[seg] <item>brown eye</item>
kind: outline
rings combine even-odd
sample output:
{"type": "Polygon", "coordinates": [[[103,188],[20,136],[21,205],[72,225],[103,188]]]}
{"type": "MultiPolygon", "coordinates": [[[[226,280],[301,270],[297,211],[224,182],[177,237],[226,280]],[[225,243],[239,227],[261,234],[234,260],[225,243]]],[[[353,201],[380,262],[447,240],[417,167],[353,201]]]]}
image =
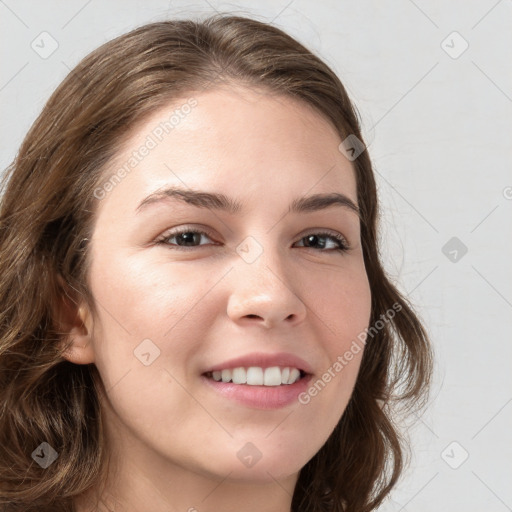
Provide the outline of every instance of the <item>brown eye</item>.
{"type": "Polygon", "coordinates": [[[348,248],[348,244],[346,240],[341,235],[328,233],[313,233],[303,237],[300,241],[305,241],[305,247],[312,248],[316,246],[320,249],[325,249],[327,250],[322,252],[332,251],[330,250],[346,251],[348,248]],[[334,242],[334,247],[326,248],[328,239],[334,242]]]}
{"type": "Polygon", "coordinates": [[[206,244],[200,244],[203,235],[210,239],[210,236],[204,231],[189,228],[185,228],[163,235],[156,243],[166,245],[172,248],[189,248],[198,247],[206,244]],[[175,238],[176,242],[169,242],[175,238]]]}

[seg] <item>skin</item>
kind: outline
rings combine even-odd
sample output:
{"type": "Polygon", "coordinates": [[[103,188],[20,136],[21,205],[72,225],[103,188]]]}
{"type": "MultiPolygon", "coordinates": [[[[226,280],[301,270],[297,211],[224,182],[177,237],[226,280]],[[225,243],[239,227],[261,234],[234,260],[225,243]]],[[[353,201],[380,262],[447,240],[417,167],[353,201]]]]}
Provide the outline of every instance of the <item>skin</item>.
{"type": "MultiPolygon", "coordinates": [[[[101,402],[112,466],[99,510],[233,512],[290,512],[292,496],[299,472],[327,440],[345,410],[358,374],[362,350],[306,406],[296,401],[281,409],[263,410],[241,405],[214,392],[199,377],[210,366],[250,352],[291,352],[311,363],[315,381],[343,354],[369,322],[371,296],[361,248],[359,218],[351,209],[337,206],[310,213],[287,214],[288,205],[296,198],[317,193],[340,192],[358,204],[353,166],[338,149],[341,140],[331,123],[310,107],[291,98],[266,94],[232,85],[195,95],[198,105],[112,190],[98,201],[91,250],[89,282],[99,315],[93,316],[84,303],[69,333],[73,344],[65,357],[77,364],[95,363],[107,390],[101,402]],[[171,200],[156,203],[136,214],[137,205],[153,191],[170,185],[222,193],[243,203],[243,211],[233,215],[171,200]],[[155,239],[182,226],[209,230],[188,248],[180,251],[176,236],[157,246],[155,239]],[[308,247],[303,237],[326,230],[341,234],[351,247],[345,252],[335,251],[336,241],[325,237],[325,249],[317,242],[308,247]],[[161,353],[149,366],[143,365],[133,352],[145,338],[151,340],[161,353]],[[254,262],[248,264],[235,249],[250,235],[264,251],[254,262]],[[236,453],[249,441],[261,452],[261,459],[250,468],[241,463],[236,453]]],[[[184,98],[161,109],[135,128],[105,175],[106,179],[142,145],[152,130],[188,99],[184,98]]],[[[91,510],[92,492],[77,503],[79,511],[91,510]]]]}

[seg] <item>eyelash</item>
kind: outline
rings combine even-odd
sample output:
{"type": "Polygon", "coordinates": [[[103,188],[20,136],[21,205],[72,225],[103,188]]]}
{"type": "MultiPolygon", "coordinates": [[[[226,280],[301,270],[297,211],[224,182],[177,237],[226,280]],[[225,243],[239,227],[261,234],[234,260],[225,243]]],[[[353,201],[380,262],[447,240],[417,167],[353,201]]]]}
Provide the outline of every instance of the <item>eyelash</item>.
{"type": "MultiPolygon", "coordinates": [[[[210,238],[214,238],[206,231],[186,227],[166,234],[155,240],[155,244],[168,246],[170,248],[185,251],[192,250],[202,246],[201,245],[189,247],[176,245],[167,243],[169,239],[186,233],[198,234],[205,235],[210,238]]],[[[338,247],[333,249],[319,249],[304,247],[321,252],[347,252],[350,248],[346,239],[341,235],[334,233],[322,231],[323,232],[312,232],[301,237],[299,241],[301,241],[309,236],[315,235],[321,238],[330,238],[337,243],[338,247]]]]}

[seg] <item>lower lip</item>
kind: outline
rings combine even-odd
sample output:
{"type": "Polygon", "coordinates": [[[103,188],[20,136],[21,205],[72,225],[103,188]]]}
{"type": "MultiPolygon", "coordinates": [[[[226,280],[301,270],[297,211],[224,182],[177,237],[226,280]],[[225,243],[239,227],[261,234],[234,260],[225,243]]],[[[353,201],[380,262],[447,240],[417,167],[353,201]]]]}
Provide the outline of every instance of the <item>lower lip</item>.
{"type": "Polygon", "coordinates": [[[233,400],[243,405],[260,409],[276,409],[285,407],[298,400],[298,396],[306,390],[313,375],[309,374],[294,383],[285,385],[275,386],[256,386],[250,385],[219,382],[202,375],[201,378],[216,391],[225,397],[233,400]]]}

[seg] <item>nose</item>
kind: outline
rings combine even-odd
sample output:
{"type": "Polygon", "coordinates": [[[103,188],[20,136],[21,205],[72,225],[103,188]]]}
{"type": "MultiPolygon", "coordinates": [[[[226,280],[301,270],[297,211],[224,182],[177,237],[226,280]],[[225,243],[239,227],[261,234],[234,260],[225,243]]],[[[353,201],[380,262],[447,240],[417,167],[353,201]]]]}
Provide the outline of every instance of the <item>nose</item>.
{"type": "Polygon", "coordinates": [[[246,324],[252,323],[267,328],[277,327],[282,324],[290,326],[298,324],[304,320],[307,308],[300,296],[302,289],[296,275],[292,275],[291,271],[286,269],[278,257],[272,257],[266,249],[255,262],[249,263],[243,260],[237,261],[231,276],[231,293],[228,301],[227,314],[235,323],[246,324]]]}

